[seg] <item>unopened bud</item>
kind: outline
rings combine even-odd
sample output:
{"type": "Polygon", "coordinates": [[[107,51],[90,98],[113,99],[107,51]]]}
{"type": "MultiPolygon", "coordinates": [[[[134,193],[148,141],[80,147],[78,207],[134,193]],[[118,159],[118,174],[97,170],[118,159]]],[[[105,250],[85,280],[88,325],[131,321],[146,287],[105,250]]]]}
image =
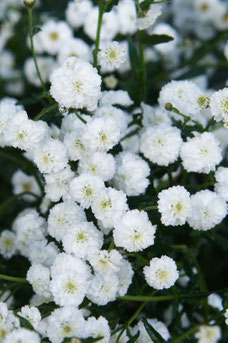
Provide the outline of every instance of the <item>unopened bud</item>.
{"type": "Polygon", "coordinates": [[[167,111],[172,111],[173,106],[172,105],[171,103],[166,103],[165,108],[167,111]]]}
{"type": "Polygon", "coordinates": [[[24,5],[29,8],[32,8],[34,5],[36,1],[37,0],[24,0],[24,5]]]}

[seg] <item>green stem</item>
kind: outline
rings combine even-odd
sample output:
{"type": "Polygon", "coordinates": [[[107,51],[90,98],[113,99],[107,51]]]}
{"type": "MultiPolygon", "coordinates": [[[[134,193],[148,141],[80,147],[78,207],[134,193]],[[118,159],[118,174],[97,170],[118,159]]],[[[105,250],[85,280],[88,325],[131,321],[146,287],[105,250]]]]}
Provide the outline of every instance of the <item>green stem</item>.
{"type": "Polygon", "coordinates": [[[59,109],[58,108],[58,104],[56,103],[53,104],[45,108],[40,112],[33,118],[34,121],[38,121],[42,116],[43,118],[43,115],[53,110],[59,109]]]}
{"type": "Polygon", "coordinates": [[[191,328],[186,332],[182,335],[172,341],[172,343],[177,343],[182,342],[186,338],[191,335],[195,333],[198,329],[200,325],[197,325],[191,328]]]}
{"type": "Polygon", "coordinates": [[[113,238],[108,249],[108,253],[109,252],[114,248],[115,245],[114,240],[113,238]]]}
{"type": "Polygon", "coordinates": [[[38,66],[37,59],[34,47],[33,38],[33,29],[32,12],[32,8],[28,7],[28,13],[29,25],[29,29],[30,45],[33,58],[34,61],[37,74],[41,83],[41,85],[44,91],[46,92],[46,88],[43,80],[38,66]]]}
{"type": "Polygon", "coordinates": [[[148,302],[143,302],[134,313],[127,322],[124,326],[117,338],[116,343],[118,343],[124,331],[127,330],[127,329],[138,315],[143,309],[147,303],[148,302]]]}
{"type": "Polygon", "coordinates": [[[76,110],[75,113],[79,119],[80,120],[85,124],[87,124],[87,121],[84,119],[83,118],[76,110]]]}
{"type": "Polygon", "coordinates": [[[205,128],[205,131],[208,131],[212,124],[216,123],[215,122],[214,118],[212,117],[205,128]]]}
{"type": "Polygon", "coordinates": [[[104,13],[103,0],[99,0],[99,5],[98,3],[99,8],[99,12],[97,28],[96,39],[95,44],[95,48],[93,52],[94,61],[93,66],[97,68],[98,66],[98,55],[100,39],[100,35],[102,23],[102,18],[104,13]]]}
{"type": "Polygon", "coordinates": [[[0,275],[0,279],[1,279],[13,282],[17,282],[28,283],[28,282],[25,278],[15,277],[5,275],[1,274],[0,275]]]}
{"type": "Polygon", "coordinates": [[[36,194],[29,192],[25,192],[18,194],[11,197],[5,201],[1,204],[0,205],[0,212],[1,214],[5,207],[7,207],[9,205],[15,200],[24,195],[30,195],[38,199],[39,199],[39,195],[38,197],[36,194]]]}
{"type": "Polygon", "coordinates": [[[140,32],[138,32],[139,38],[139,51],[140,55],[141,69],[141,79],[142,95],[142,99],[145,103],[146,101],[146,68],[144,56],[144,45],[140,40],[140,32]]]}
{"type": "Polygon", "coordinates": [[[187,123],[188,121],[192,121],[198,128],[202,133],[204,130],[203,126],[196,121],[191,118],[191,117],[186,115],[182,113],[176,108],[171,105],[173,104],[168,103],[166,106],[166,110],[172,112],[173,112],[183,117],[185,122],[187,123]]]}

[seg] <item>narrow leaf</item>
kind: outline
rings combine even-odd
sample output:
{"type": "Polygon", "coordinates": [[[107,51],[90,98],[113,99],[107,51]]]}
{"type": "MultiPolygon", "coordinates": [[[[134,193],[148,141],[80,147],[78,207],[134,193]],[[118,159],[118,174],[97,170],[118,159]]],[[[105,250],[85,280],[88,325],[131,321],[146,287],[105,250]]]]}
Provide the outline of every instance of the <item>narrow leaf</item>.
{"type": "Polygon", "coordinates": [[[141,32],[140,35],[139,39],[142,43],[151,45],[155,45],[163,43],[166,43],[172,41],[174,38],[170,36],[164,34],[160,35],[156,34],[150,35],[145,34],[147,33],[141,32]]]}
{"type": "Polygon", "coordinates": [[[166,342],[158,332],[150,325],[146,319],[144,319],[142,320],[146,330],[149,335],[151,339],[154,343],[166,343],[166,342]]]}
{"type": "Polygon", "coordinates": [[[137,340],[140,334],[140,331],[139,331],[135,334],[137,335],[135,335],[126,342],[128,343],[135,343],[137,340]]]}
{"type": "Polygon", "coordinates": [[[34,28],[33,26],[32,32],[32,36],[34,36],[39,32],[41,31],[41,28],[37,26],[35,26],[34,28]]]}
{"type": "Polygon", "coordinates": [[[34,329],[30,322],[25,318],[18,315],[16,316],[18,317],[20,322],[20,326],[29,330],[35,331],[34,330],[34,329]]]}

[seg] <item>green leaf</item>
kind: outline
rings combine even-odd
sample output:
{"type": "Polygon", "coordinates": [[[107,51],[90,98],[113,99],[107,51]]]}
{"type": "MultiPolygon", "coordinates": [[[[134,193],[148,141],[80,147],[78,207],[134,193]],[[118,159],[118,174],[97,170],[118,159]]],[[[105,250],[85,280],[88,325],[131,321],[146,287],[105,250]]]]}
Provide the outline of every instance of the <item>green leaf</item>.
{"type": "Polygon", "coordinates": [[[137,335],[135,335],[126,342],[128,343],[135,343],[137,340],[140,334],[140,331],[139,331],[135,334],[137,335]]]}
{"type": "Polygon", "coordinates": [[[117,5],[119,0],[107,0],[104,8],[104,12],[110,12],[115,4],[116,5],[117,5]]]}
{"type": "Polygon", "coordinates": [[[151,339],[154,343],[166,343],[166,342],[158,332],[150,325],[146,319],[142,319],[144,325],[146,330],[149,335],[151,339]]]}
{"type": "Polygon", "coordinates": [[[224,250],[226,252],[228,252],[228,239],[223,237],[220,235],[212,231],[213,232],[208,233],[208,238],[212,241],[218,246],[224,250]]]}
{"type": "Polygon", "coordinates": [[[129,50],[129,54],[131,66],[135,77],[138,81],[140,74],[140,69],[141,67],[139,54],[135,44],[134,43],[131,37],[128,38],[129,50]]]}
{"type": "Polygon", "coordinates": [[[7,267],[5,265],[1,264],[0,265],[0,269],[5,269],[7,267]]]}
{"type": "Polygon", "coordinates": [[[82,339],[80,340],[84,343],[89,343],[98,342],[104,338],[103,336],[102,337],[92,338],[82,339]]]}
{"type": "Polygon", "coordinates": [[[20,322],[20,326],[29,330],[35,331],[34,330],[34,329],[30,322],[25,318],[20,316],[20,315],[17,314],[17,318],[18,317],[20,322]]]}
{"type": "Polygon", "coordinates": [[[147,11],[152,3],[155,1],[152,0],[144,0],[143,2],[139,4],[141,10],[143,11],[147,11]]]}
{"type": "Polygon", "coordinates": [[[151,35],[147,35],[144,31],[140,32],[140,36],[139,39],[142,43],[152,45],[156,45],[162,43],[166,43],[172,41],[174,38],[170,36],[164,34],[160,35],[156,34],[151,35]]]}
{"type": "Polygon", "coordinates": [[[17,102],[17,105],[28,105],[33,104],[44,98],[45,98],[48,93],[49,92],[43,92],[39,94],[37,94],[35,95],[30,97],[17,102]]]}
{"type": "Polygon", "coordinates": [[[32,32],[32,36],[34,36],[39,32],[41,31],[41,28],[37,26],[35,26],[34,28],[33,26],[32,32]]]}

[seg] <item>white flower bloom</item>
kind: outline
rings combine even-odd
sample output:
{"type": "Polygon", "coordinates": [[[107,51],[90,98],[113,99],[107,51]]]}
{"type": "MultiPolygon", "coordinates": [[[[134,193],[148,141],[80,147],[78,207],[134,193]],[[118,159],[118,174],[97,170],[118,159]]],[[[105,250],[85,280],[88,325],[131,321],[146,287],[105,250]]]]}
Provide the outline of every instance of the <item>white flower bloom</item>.
{"type": "Polygon", "coordinates": [[[39,264],[33,264],[28,270],[26,278],[30,284],[31,284],[35,293],[39,295],[47,298],[51,295],[49,290],[50,284],[50,272],[49,268],[39,264]]]}
{"type": "MultiPolygon", "coordinates": [[[[11,180],[13,187],[13,193],[15,194],[19,194],[25,192],[30,192],[35,194],[39,196],[41,195],[41,191],[37,182],[34,176],[30,176],[26,174],[21,170],[17,170],[13,175],[11,180]]],[[[33,196],[29,195],[24,195],[23,198],[27,201],[34,201],[35,199],[33,196]]]]}
{"type": "Polygon", "coordinates": [[[58,63],[60,64],[64,62],[64,60],[70,57],[74,56],[80,58],[80,59],[88,62],[91,61],[91,52],[90,48],[86,42],[81,39],[77,38],[71,38],[65,42],[58,54],[58,63]]]}
{"type": "Polygon", "coordinates": [[[89,268],[85,262],[71,255],[60,253],[56,258],[51,268],[51,273],[52,279],[50,283],[50,290],[54,298],[55,303],[62,306],[67,306],[71,305],[78,306],[83,300],[87,290],[88,286],[88,281],[90,277],[90,272],[89,268]]]}
{"type": "Polygon", "coordinates": [[[170,226],[184,225],[186,221],[187,217],[191,217],[191,208],[190,193],[182,186],[174,186],[160,192],[158,195],[159,200],[158,201],[158,209],[161,214],[161,222],[167,226],[172,225],[170,226]]]}
{"type": "Polygon", "coordinates": [[[145,127],[158,125],[163,124],[171,125],[173,123],[172,122],[166,111],[157,106],[155,107],[149,105],[142,102],[141,105],[143,113],[143,117],[142,122],[145,127]]]}
{"type": "Polygon", "coordinates": [[[179,273],[175,262],[172,258],[163,255],[161,258],[153,258],[150,262],[150,263],[149,267],[145,266],[143,270],[145,277],[145,278],[148,284],[155,289],[167,289],[173,286],[178,278],[179,277],[179,273]]]}
{"type": "Polygon", "coordinates": [[[155,49],[161,53],[162,55],[169,56],[169,54],[175,54],[177,50],[177,44],[179,39],[178,34],[174,27],[166,23],[158,23],[154,28],[152,32],[154,34],[163,35],[163,34],[173,38],[173,40],[169,42],[165,43],[157,44],[155,45],[155,49]]]}
{"type": "Polygon", "coordinates": [[[119,105],[124,106],[122,107],[127,107],[133,104],[133,102],[129,96],[130,95],[126,92],[128,91],[119,90],[115,90],[117,91],[110,90],[112,91],[106,91],[102,92],[102,96],[99,103],[100,105],[100,106],[119,105]]]}
{"type": "Polygon", "coordinates": [[[221,329],[219,326],[213,326],[205,325],[201,325],[199,329],[195,334],[195,338],[196,338],[198,343],[216,343],[222,338],[221,329]]]}
{"type": "Polygon", "coordinates": [[[220,7],[221,3],[219,0],[195,0],[193,1],[195,12],[196,10],[197,15],[201,21],[205,22],[210,21],[212,21],[218,10],[218,7],[220,7]]]}
{"type": "Polygon", "coordinates": [[[110,154],[105,152],[93,152],[95,153],[91,153],[84,157],[79,161],[78,172],[81,173],[86,173],[95,176],[99,177],[104,181],[106,181],[111,180],[115,172],[115,161],[114,157],[110,154]]]}
{"type": "Polygon", "coordinates": [[[73,337],[86,338],[87,336],[85,332],[85,327],[86,323],[82,315],[81,311],[70,305],[70,306],[60,308],[53,311],[47,318],[47,335],[51,342],[56,343],[60,343],[67,337],[73,337]]]}
{"type": "Polygon", "coordinates": [[[122,133],[124,133],[126,131],[128,124],[131,120],[131,115],[130,117],[127,113],[120,109],[116,107],[109,105],[111,106],[102,106],[97,109],[95,113],[96,118],[97,117],[108,118],[110,117],[114,119],[118,125],[121,132],[122,133]]]}
{"type": "Polygon", "coordinates": [[[41,320],[41,315],[39,311],[36,307],[32,306],[25,305],[27,306],[23,306],[21,309],[17,314],[22,317],[28,320],[35,330],[37,330],[40,322],[41,320]]]}
{"type": "Polygon", "coordinates": [[[167,166],[171,163],[175,162],[178,158],[182,142],[180,130],[174,127],[169,126],[164,124],[152,127],[149,127],[142,133],[141,138],[140,150],[144,155],[147,158],[152,162],[162,166],[167,166]]]}
{"type": "Polygon", "coordinates": [[[57,54],[64,44],[66,40],[71,38],[72,37],[72,33],[71,29],[66,22],[62,21],[55,22],[54,20],[48,20],[42,27],[42,29],[40,33],[40,38],[42,42],[43,47],[46,52],[52,55],[53,55],[57,54]]]}
{"type": "Polygon", "coordinates": [[[101,78],[98,73],[96,68],[93,68],[91,64],[78,58],[74,57],[68,57],[61,66],[54,70],[50,77],[51,85],[50,92],[54,99],[58,102],[61,107],[79,109],[85,108],[91,111],[96,109],[98,100],[99,100],[101,94],[100,90],[101,84],[101,78]]]}
{"type": "Polygon", "coordinates": [[[27,342],[34,343],[41,343],[39,335],[35,332],[28,330],[24,328],[20,328],[16,330],[14,330],[8,334],[4,340],[4,343],[29,343],[27,342]]]}
{"type": "Polygon", "coordinates": [[[95,272],[99,273],[100,275],[104,275],[110,272],[118,272],[120,269],[121,264],[123,259],[122,255],[115,249],[113,249],[109,252],[106,250],[101,250],[93,255],[89,256],[89,261],[93,268],[94,268],[95,272]]]}
{"type": "Polygon", "coordinates": [[[9,98],[5,98],[0,101],[0,145],[5,145],[4,132],[6,128],[9,124],[13,118],[19,111],[23,110],[22,106],[20,106],[16,105],[16,100],[9,98]]]}
{"type": "MultiPolygon", "coordinates": [[[[162,338],[167,342],[170,337],[170,335],[168,330],[166,326],[163,322],[159,321],[156,319],[147,319],[148,323],[160,334],[162,338]]],[[[134,329],[132,331],[134,336],[138,331],[139,329],[140,333],[138,340],[137,338],[137,343],[151,343],[152,341],[142,322],[143,321],[139,321],[137,325],[133,328],[134,329]]]]}
{"type": "Polygon", "coordinates": [[[136,20],[137,18],[135,5],[133,0],[124,0],[120,2],[119,2],[117,8],[116,6],[117,14],[119,19],[119,23],[120,27],[119,28],[119,32],[124,35],[130,34],[134,34],[137,30],[136,20]]]}
{"type": "Polygon", "coordinates": [[[109,76],[105,76],[103,79],[105,86],[109,89],[115,89],[118,83],[118,79],[114,76],[116,75],[107,75],[109,76]]]}
{"type": "Polygon", "coordinates": [[[31,262],[32,263],[37,264],[41,264],[47,267],[51,266],[59,251],[58,247],[56,246],[54,242],[50,242],[50,243],[45,239],[41,240],[39,240],[34,242],[29,246],[28,257],[31,262]]]}
{"type": "Polygon", "coordinates": [[[215,178],[217,182],[215,184],[215,190],[221,197],[227,201],[228,201],[228,168],[223,167],[219,167],[215,173],[215,178]]]}
{"type": "Polygon", "coordinates": [[[189,224],[193,229],[198,230],[202,230],[206,231],[212,228],[218,224],[223,220],[227,213],[227,206],[225,200],[221,198],[218,194],[209,190],[203,190],[191,196],[192,210],[192,214],[187,220],[189,224]]]}
{"type": "Polygon", "coordinates": [[[210,107],[212,115],[217,122],[222,121],[223,121],[225,127],[228,128],[228,89],[226,88],[223,89],[213,93],[210,97],[210,107]]]}
{"type": "Polygon", "coordinates": [[[65,13],[67,22],[74,28],[76,28],[76,29],[83,25],[87,16],[90,12],[92,8],[92,4],[90,0],[84,0],[82,1],[72,1],[68,2],[66,11],[65,13]]]}
{"type": "MultiPolygon", "coordinates": [[[[41,76],[42,78],[45,83],[49,81],[49,78],[52,71],[55,65],[55,60],[51,57],[44,57],[38,56],[37,58],[37,62],[41,76]]],[[[33,85],[37,87],[41,87],[41,83],[39,77],[38,77],[34,61],[32,57],[30,57],[25,61],[24,68],[24,73],[28,81],[33,85]]]]}
{"type": "Polygon", "coordinates": [[[73,202],[69,201],[67,202],[63,202],[54,206],[50,211],[48,219],[48,233],[58,241],[62,240],[67,230],[77,223],[80,223],[87,220],[86,219],[85,214],[82,208],[73,202]]]}
{"type": "MultiPolygon", "coordinates": [[[[149,9],[146,12],[144,16],[140,17],[137,18],[137,25],[139,30],[143,30],[147,29],[153,25],[157,19],[162,13],[162,4],[158,3],[159,4],[153,3],[155,4],[150,5],[149,9]]],[[[138,1],[140,2],[144,1],[142,0],[138,1]]]]}
{"type": "Polygon", "coordinates": [[[35,122],[32,120],[28,119],[27,113],[24,111],[19,111],[11,120],[9,124],[5,129],[4,133],[5,139],[6,144],[10,146],[24,150],[30,150],[42,144],[47,140],[48,136],[48,127],[46,123],[42,121],[35,122]]]}
{"type": "Polygon", "coordinates": [[[87,124],[83,138],[85,139],[86,143],[91,150],[94,151],[101,151],[106,152],[111,149],[117,144],[120,139],[120,130],[117,123],[115,119],[109,118],[94,118],[92,121],[87,124]]]}
{"type": "Polygon", "coordinates": [[[118,191],[110,187],[102,191],[95,200],[92,206],[92,210],[96,218],[100,220],[105,227],[112,227],[117,224],[118,224],[122,216],[126,211],[128,208],[126,195],[121,191],[118,191]]]}
{"type": "Polygon", "coordinates": [[[87,143],[84,138],[85,127],[82,129],[77,129],[72,132],[68,133],[65,134],[63,143],[65,146],[67,150],[68,154],[70,160],[76,161],[84,157],[88,154],[89,154],[90,150],[87,143]]]}
{"type": "Polygon", "coordinates": [[[134,252],[141,251],[154,244],[154,238],[156,227],[152,225],[150,221],[146,212],[137,210],[131,210],[126,213],[116,225],[113,234],[114,239],[116,246],[122,247],[130,252],[134,252]]]}
{"type": "MultiPolygon", "coordinates": [[[[197,100],[202,94],[202,92],[197,86],[194,82],[186,80],[182,81],[172,81],[163,86],[160,92],[158,101],[163,110],[165,108],[165,104],[170,103],[182,113],[188,115],[193,119],[197,120],[197,117],[199,112],[199,108],[197,100]]],[[[176,120],[184,121],[183,117],[170,111],[170,113],[176,120]]]]}
{"type": "Polygon", "coordinates": [[[40,146],[40,147],[33,150],[33,155],[34,161],[41,173],[53,173],[58,172],[64,169],[67,165],[67,156],[65,146],[60,141],[56,140],[50,138],[45,144],[40,146]]]}
{"type": "Polygon", "coordinates": [[[112,273],[108,273],[106,274],[95,274],[90,282],[90,283],[86,296],[94,303],[101,306],[105,305],[110,302],[116,300],[119,284],[119,282],[117,277],[116,274],[112,273]]]}
{"type": "Polygon", "coordinates": [[[222,159],[221,149],[218,142],[213,133],[209,132],[205,132],[201,134],[195,134],[195,137],[187,139],[189,140],[182,144],[180,156],[181,156],[183,167],[189,172],[208,173],[215,170],[216,165],[220,163],[222,159]]]}
{"type": "Polygon", "coordinates": [[[148,177],[150,173],[150,169],[148,165],[139,155],[133,154],[129,152],[120,152],[116,157],[116,172],[113,179],[114,186],[119,190],[123,191],[129,196],[136,196],[144,193],[149,183],[148,177]]]}
{"type": "MultiPolygon", "coordinates": [[[[112,11],[104,13],[102,19],[102,23],[100,35],[100,39],[103,40],[111,40],[115,37],[118,32],[119,29],[118,18],[115,12],[112,9],[112,11]]],[[[96,36],[98,17],[99,13],[98,8],[97,6],[91,9],[88,14],[85,18],[84,25],[84,31],[88,37],[94,41],[96,40],[96,36]]]]}
{"type": "Polygon", "coordinates": [[[223,311],[223,307],[222,303],[223,299],[218,294],[214,293],[213,293],[208,296],[208,304],[213,307],[219,310],[219,311],[223,311]]]}
{"type": "Polygon", "coordinates": [[[74,174],[71,170],[69,166],[68,166],[59,172],[55,173],[51,173],[44,175],[46,183],[45,186],[45,191],[46,195],[51,201],[56,202],[60,200],[64,196],[68,195],[69,191],[69,187],[70,183],[74,176],[74,174]]]}
{"type": "Polygon", "coordinates": [[[15,254],[17,249],[16,240],[16,235],[12,232],[8,230],[3,230],[0,235],[0,253],[5,259],[9,259],[10,258],[15,254]]]}
{"type": "Polygon", "coordinates": [[[87,323],[87,329],[89,332],[89,336],[93,338],[95,338],[104,337],[98,341],[101,343],[109,343],[110,337],[110,329],[108,323],[108,322],[104,317],[100,316],[97,320],[95,317],[92,317],[88,318],[87,323]]]}
{"type": "Polygon", "coordinates": [[[63,238],[63,246],[65,251],[70,254],[74,254],[77,258],[86,259],[91,255],[98,253],[101,248],[103,244],[103,234],[99,231],[97,229],[92,222],[83,222],[73,226],[67,230],[63,238]]]}
{"type": "Polygon", "coordinates": [[[123,259],[121,264],[120,269],[117,274],[119,281],[118,295],[120,296],[124,296],[127,292],[130,285],[131,284],[134,273],[131,265],[127,260],[123,259]]]}
{"type": "Polygon", "coordinates": [[[99,195],[100,191],[104,189],[105,186],[103,181],[100,177],[91,175],[86,173],[84,173],[79,176],[75,178],[71,181],[70,188],[70,193],[73,199],[79,203],[82,207],[88,209],[92,204],[95,198],[99,195]]]}
{"type": "Polygon", "coordinates": [[[115,41],[111,41],[113,42],[101,42],[100,46],[100,50],[98,53],[98,59],[101,66],[103,72],[110,71],[110,72],[115,70],[119,68],[126,60],[126,50],[121,46],[119,42],[115,41]]]}
{"type": "MultiPolygon", "coordinates": [[[[85,128],[85,123],[82,122],[75,113],[72,113],[64,115],[64,117],[61,124],[61,132],[64,136],[67,133],[75,132],[76,130],[79,134],[79,132],[84,130],[85,128]]],[[[92,120],[92,117],[84,114],[80,112],[79,113],[83,119],[87,122],[88,122],[92,120]]]]}
{"type": "Polygon", "coordinates": [[[227,326],[228,324],[228,310],[227,308],[224,314],[224,315],[226,319],[225,322],[227,326]]]}

